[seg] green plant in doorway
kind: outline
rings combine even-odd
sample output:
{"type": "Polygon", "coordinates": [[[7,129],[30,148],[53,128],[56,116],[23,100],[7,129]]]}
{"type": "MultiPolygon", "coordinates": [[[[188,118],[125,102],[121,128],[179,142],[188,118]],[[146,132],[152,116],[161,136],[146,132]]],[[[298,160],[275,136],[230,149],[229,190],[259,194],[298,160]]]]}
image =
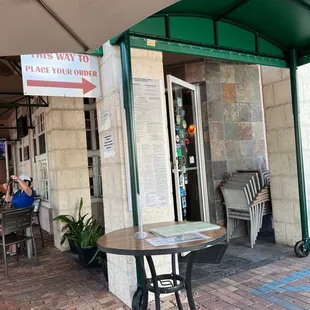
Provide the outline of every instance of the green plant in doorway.
{"type": "Polygon", "coordinates": [[[96,242],[104,233],[100,220],[93,219],[93,216],[87,218],[88,214],[82,215],[83,200],[81,197],[80,201],[77,219],[70,215],[60,215],[54,218],[55,221],[60,221],[65,224],[62,229],[63,235],[61,241],[61,246],[67,239],[69,243],[71,250],[79,255],[79,259],[83,265],[89,265],[93,263],[95,259],[99,252],[97,248],[96,242]]]}

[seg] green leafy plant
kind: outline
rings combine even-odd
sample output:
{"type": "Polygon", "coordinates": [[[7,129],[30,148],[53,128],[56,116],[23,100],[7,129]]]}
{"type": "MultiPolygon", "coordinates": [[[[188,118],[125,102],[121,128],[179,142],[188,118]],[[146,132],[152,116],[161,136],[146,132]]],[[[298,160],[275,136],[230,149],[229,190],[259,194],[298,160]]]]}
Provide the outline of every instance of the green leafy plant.
{"type": "Polygon", "coordinates": [[[92,219],[89,219],[85,225],[84,229],[82,230],[75,241],[80,247],[85,249],[88,248],[96,246],[96,243],[99,238],[105,233],[100,225],[100,222],[91,218],[92,219]]]}
{"type": "MultiPolygon", "coordinates": [[[[104,231],[101,226],[101,222],[94,219],[90,216],[86,221],[87,214],[82,216],[81,212],[83,205],[83,199],[81,198],[79,206],[78,217],[77,219],[70,215],[60,215],[54,218],[55,221],[60,221],[65,224],[62,229],[63,235],[61,241],[61,246],[66,240],[73,241],[75,245],[76,245],[82,249],[87,249],[96,247],[96,243],[99,238],[104,235],[104,231]]],[[[99,252],[98,248],[93,258],[87,263],[89,264],[93,261],[99,252]]]]}
{"type": "MultiPolygon", "coordinates": [[[[69,215],[60,215],[54,218],[55,221],[60,221],[65,224],[61,231],[65,233],[63,233],[61,241],[61,245],[67,240],[71,240],[75,242],[78,240],[79,236],[83,230],[85,226],[84,221],[86,217],[88,214],[83,215],[82,217],[81,212],[83,205],[83,200],[81,197],[80,201],[78,213],[78,217],[76,220],[73,216],[69,215]]],[[[92,218],[92,217],[87,220],[87,224],[92,218]]]]}

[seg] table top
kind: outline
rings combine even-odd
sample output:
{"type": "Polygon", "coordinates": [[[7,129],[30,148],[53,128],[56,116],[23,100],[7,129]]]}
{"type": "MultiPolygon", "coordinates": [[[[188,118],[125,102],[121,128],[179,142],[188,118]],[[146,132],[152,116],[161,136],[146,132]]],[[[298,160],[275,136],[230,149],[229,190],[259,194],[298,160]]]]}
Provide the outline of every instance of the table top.
{"type": "Polygon", "coordinates": [[[134,235],[138,230],[138,227],[129,227],[108,233],[98,239],[97,244],[98,247],[101,251],[112,254],[125,255],[144,256],[159,255],[179,253],[193,251],[197,251],[219,243],[226,239],[226,230],[223,226],[218,229],[200,232],[210,238],[171,245],[154,247],[146,240],[157,236],[150,232],[151,229],[173,225],[185,224],[182,222],[161,222],[163,223],[147,224],[143,225],[143,231],[147,232],[148,234],[147,238],[142,240],[136,239],[134,235]]]}

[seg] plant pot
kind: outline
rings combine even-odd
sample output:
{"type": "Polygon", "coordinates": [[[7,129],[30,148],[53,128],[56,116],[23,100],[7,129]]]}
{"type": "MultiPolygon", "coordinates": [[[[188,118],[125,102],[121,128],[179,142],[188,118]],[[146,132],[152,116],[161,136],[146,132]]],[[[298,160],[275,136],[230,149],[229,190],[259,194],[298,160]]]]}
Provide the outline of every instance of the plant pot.
{"type": "Polygon", "coordinates": [[[89,263],[97,251],[97,247],[86,248],[86,249],[81,248],[77,245],[76,244],[76,248],[81,265],[86,268],[91,268],[98,267],[98,260],[94,259],[91,263],[89,263]]]}
{"type": "Polygon", "coordinates": [[[74,253],[74,254],[78,254],[77,247],[75,243],[71,240],[69,238],[68,242],[69,242],[70,251],[74,253]]]}

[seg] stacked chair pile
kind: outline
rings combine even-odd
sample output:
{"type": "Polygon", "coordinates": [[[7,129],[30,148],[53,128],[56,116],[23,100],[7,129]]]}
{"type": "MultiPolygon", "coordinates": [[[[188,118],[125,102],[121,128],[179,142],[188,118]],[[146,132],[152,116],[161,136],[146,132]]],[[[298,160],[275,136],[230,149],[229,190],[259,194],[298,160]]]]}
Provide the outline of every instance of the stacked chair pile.
{"type": "Polygon", "coordinates": [[[223,194],[227,217],[227,241],[229,241],[237,225],[239,220],[243,220],[248,221],[250,233],[251,248],[253,248],[259,232],[262,227],[263,220],[263,216],[271,213],[271,198],[270,200],[269,172],[265,172],[261,174],[258,172],[247,172],[243,171],[234,173],[231,177],[221,188],[223,194]]]}

